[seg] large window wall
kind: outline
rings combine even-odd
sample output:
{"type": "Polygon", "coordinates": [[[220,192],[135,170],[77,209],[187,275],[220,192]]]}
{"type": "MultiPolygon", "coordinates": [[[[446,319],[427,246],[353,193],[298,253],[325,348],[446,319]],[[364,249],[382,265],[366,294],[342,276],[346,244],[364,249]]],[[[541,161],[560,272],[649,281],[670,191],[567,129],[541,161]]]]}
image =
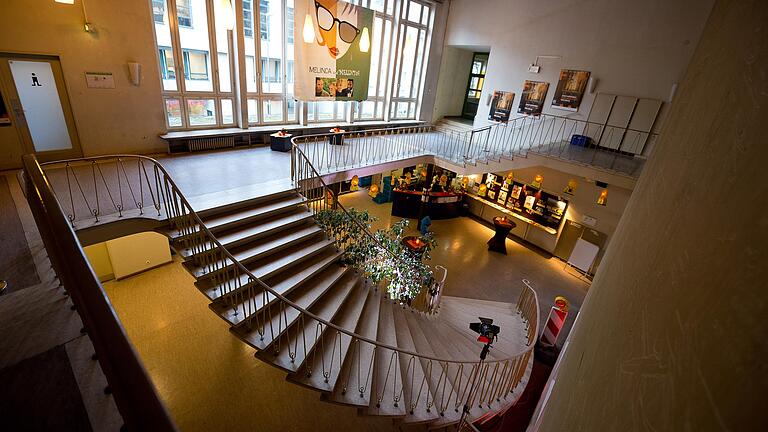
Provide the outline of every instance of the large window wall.
{"type": "Polygon", "coordinates": [[[349,2],[373,9],[375,14],[372,32],[371,65],[368,99],[362,102],[306,102],[302,113],[302,104],[294,100],[294,25],[303,23],[303,17],[294,17],[294,2],[307,0],[151,0],[167,126],[173,130],[297,123],[303,118],[306,123],[321,122],[404,119],[415,119],[419,114],[430,36],[435,13],[433,4],[426,0],[353,0],[349,2]],[[236,76],[241,76],[241,85],[236,85],[236,76]],[[236,44],[242,47],[235,52],[236,44]]]}

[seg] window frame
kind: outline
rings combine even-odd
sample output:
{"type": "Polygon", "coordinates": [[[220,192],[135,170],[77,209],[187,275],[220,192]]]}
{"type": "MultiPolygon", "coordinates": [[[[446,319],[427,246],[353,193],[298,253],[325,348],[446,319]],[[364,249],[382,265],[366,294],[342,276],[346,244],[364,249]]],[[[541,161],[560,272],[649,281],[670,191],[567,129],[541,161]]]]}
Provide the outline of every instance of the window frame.
{"type": "MultiPolygon", "coordinates": [[[[176,81],[176,90],[162,90],[166,127],[171,130],[211,129],[221,127],[239,127],[245,129],[251,126],[282,124],[365,121],[413,120],[420,116],[426,71],[437,5],[429,0],[381,0],[380,10],[374,9],[374,22],[380,21],[382,27],[378,48],[378,67],[370,72],[376,75],[375,88],[365,101],[333,101],[333,119],[317,119],[318,101],[307,101],[300,103],[292,95],[295,82],[295,30],[289,31],[289,23],[296,27],[295,4],[295,0],[259,0],[259,10],[255,10],[255,0],[232,1],[237,22],[234,29],[227,32],[230,91],[220,92],[219,51],[217,47],[217,27],[214,3],[221,0],[204,0],[207,13],[208,51],[180,48],[180,29],[188,26],[179,25],[177,3],[189,6],[189,24],[193,24],[192,19],[193,0],[161,0],[166,8],[167,23],[154,22],[153,31],[157,32],[161,25],[169,26],[172,47],[156,45],[161,79],[176,81]],[[424,31],[424,40],[418,45],[413,62],[411,86],[408,97],[398,97],[403,73],[403,58],[404,33],[410,26],[424,31]],[[211,81],[213,91],[187,91],[188,54],[194,50],[206,55],[207,79],[211,81]],[[191,126],[187,104],[190,99],[214,99],[216,124],[191,126]],[[242,41],[252,40],[254,45],[253,67],[256,84],[253,91],[248,91],[245,81],[236,82],[235,75],[247,77],[247,58],[245,49],[234,50],[236,37],[240,47],[242,41]],[[281,48],[265,58],[268,67],[276,67],[269,76],[270,82],[262,82],[265,71],[262,62],[262,41],[274,44],[279,35],[281,48]],[[182,122],[181,126],[169,126],[166,99],[179,99],[182,122]],[[265,104],[280,99],[282,110],[281,120],[271,121],[264,108],[265,104]],[[222,100],[232,100],[234,123],[224,123],[222,100]],[[421,6],[418,23],[407,19],[412,2],[421,6]],[[257,108],[256,118],[249,121],[247,107],[250,99],[255,100],[257,108]],[[279,33],[269,27],[275,11],[279,6],[279,33]],[[281,91],[268,94],[266,84],[281,82],[281,91]],[[373,117],[363,117],[363,103],[373,105],[373,117]],[[172,51],[173,65],[161,58],[162,49],[172,51]],[[398,103],[408,103],[405,115],[397,115],[398,103]],[[251,12],[250,21],[252,27],[248,30],[248,6],[251,12]],[[261,39],[262,29],[267,32],[267,39],[261,39]],[[315,113],[313,119],[305,118],[310,111],[315,113]],[[419,64],[418,57],[420,48],[422,57],[419,64]],[[289,121],[289,112],[293,112],[293,118],[289,121]],[[294,55],[288,58],[291,49],[294,55]],[[251,36],[245,34],[250,30],[251,36]]],[[[353,4],[370,7],[372,0],[348,0],[353,4]]],[[[150,7],[154,6],[157,0],[152,0],[150,7]]]]}

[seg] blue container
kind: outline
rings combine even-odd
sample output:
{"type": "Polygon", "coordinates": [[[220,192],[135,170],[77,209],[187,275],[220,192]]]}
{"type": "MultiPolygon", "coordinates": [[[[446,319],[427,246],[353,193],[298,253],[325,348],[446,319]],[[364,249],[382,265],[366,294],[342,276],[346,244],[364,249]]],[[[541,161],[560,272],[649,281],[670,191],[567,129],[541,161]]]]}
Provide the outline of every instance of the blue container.
{"type": "Polygon", "coordinates": [[[591,138],[587,136],[583,135],[578,135],[574,134],[571,138],[570,143],[572,145],[583,147],[588,147],[591,143],[591,138]]]}

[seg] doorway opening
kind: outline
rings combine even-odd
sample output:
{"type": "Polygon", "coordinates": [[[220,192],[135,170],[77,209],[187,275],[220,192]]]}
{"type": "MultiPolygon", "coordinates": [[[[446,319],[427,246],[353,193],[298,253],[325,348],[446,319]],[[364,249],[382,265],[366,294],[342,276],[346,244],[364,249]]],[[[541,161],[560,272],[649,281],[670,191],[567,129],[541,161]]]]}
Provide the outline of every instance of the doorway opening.
{"type": "Polygon", "coordinates": [[[483,53],[475,52],[473,56],[469,78],[462,111],[462,118],[474,120],[479,104],[485,77],[489,55],[487,52],[483,53]]]}
{"type": "Polygon", "coordinates": [[[3,144],[0,148],[0,169],[16,169],[21,167],[21,155],[35,153],[40,161],[47,161],[81,157],[82,153],[68,97],[60,63],[58,57],[0,53],[0,140],[3,144]]]}

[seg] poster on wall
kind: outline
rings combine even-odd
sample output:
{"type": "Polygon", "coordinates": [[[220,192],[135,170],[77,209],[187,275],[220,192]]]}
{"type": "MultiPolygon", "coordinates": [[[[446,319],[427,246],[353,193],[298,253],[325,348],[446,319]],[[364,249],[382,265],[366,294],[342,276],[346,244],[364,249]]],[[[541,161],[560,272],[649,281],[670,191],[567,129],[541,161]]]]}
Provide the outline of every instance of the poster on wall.
{"type": "Polygon", "coordinates": [[[553,108],[571,111],[577,111],[579,107],[589,79],[590,71],[570,70],[563,69],[560,73],[558,84],[551,104],[553,108]]]}
{"type": "Polygon", "coordinates": [[[297,0],[295,6],[296,23],[295,28],[296,51],[295,96],[298,100],[361,101],[368,99],[368,92],[371,58],[371,39],[374,12],[370,9],[335,0],[297,0]]]}
{"type": "Polygon", "coordinates": [[[513,102],[515,94],[511,92],[499,91],[495,91],[494,90],[489,113],[489,120],[499,122],[506,122],[509,120],[513,102]]]}
{"type": "Polygon", "coordinates": [[[542,113],[545,98],[548,90],[549,84],[548,82],[542,82],[526,80],[524,86],[520,101],[518,108],[518,113],[530,115],[538,115],[542,113]]]}

